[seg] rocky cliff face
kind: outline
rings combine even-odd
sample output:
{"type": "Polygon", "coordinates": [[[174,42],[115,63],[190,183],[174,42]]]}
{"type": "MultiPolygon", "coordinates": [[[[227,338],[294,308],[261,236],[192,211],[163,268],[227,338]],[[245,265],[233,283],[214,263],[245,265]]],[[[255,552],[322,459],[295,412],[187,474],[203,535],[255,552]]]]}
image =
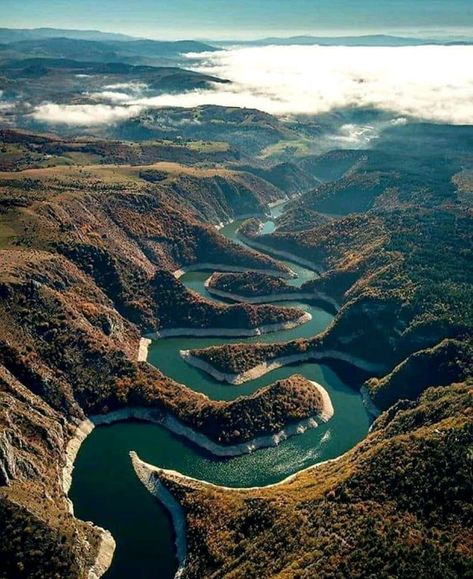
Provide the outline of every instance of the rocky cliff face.
{"type": "Polygon", "coordinates": [[[287,162],[279,163],[270,167],[257,167],[250,165],[242,166],[243,170],[252,173],[265,180],[271,183],[279,189],[285,192],[288,196],[299,195],[308,191],[314,188],[319,184],[319,180],[293,163],[287,162]]]}
{"type": "Polygon", "coordinates": [[[71,433],[69,423],[62,412],[55,410],[37,393],[33,392],[4,367],[0,364],[0,396],[2,410],[0,416],[0,529],[0,552],[2,563],[2,577],[87,577],[89,568],[93,565],[101,538],[101,532],[91,525],[77,520],[69,512],[68,504],[63,492],[61,466],[64,459],[64,449],[71,433]]]}

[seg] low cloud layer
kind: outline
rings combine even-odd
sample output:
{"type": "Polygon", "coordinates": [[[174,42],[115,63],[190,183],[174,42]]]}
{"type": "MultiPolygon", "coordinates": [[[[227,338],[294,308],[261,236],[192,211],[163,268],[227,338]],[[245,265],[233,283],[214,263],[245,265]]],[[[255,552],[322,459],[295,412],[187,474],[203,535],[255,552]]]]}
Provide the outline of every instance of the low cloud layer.
{"type": "Polygon", "coordinates": [[[265,47],[238,48],[204,54],[188,55],[190,67],[198,71],[231,80],[233,84],[215,85],[211,89],[191,91],[181,94],[146,96],[140,92],[141,86],[123,84],[104,87],[104,91],[93,95],[95,100],[104,102],[94,105],[43,105],[34,112],[35,118],[48,122],[86,125],[103,124],[129,118],[148,108],[171,106],[191,107],[206,104],[255,108],[277,115],[298,114],[320,114],[348,108],[372,108],[390,112],[396,117],[411,117],[431,121],[458,124],[473,124],[473,46],[375,47],[269,46],[265,47]]]}
{"type": "Polygon", "coordinates": [[[138,105],[130,106],[113,106],[102,104],[93,105],[91,104],[67,105],[48,103],[37,106],[31,116],[36,120],[52,124],[63,124],[75,126],[82,126],[86,127],[112,123],[130,118],[137,115],[141,112],[142,107],[138,105]]]}
{"type": "MultiPolygon", "coordinates": [[[[206,55],[206,61],[197,66],[197,70],[233,80],[234,85],[229,92],[228,86],[216,89],[215,104],[234,104],[259,108],[274,114],[303,113],[317,114],[345,108],[371,107],[391,112],[398,116],[411,116],[423,119],[455,123],[473,124],[473,46],[381,47],[269,46],[271,47],[238,49],[206,55]]],[[[201,101],[206,95],[184,95],[181,102],[201,101]]]]}

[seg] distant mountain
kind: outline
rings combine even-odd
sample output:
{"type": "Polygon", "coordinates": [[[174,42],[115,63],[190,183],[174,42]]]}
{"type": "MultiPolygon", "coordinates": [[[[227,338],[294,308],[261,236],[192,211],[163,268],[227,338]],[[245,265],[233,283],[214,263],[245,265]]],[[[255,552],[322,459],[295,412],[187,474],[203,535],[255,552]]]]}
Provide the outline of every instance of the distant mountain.
{"type": "Polygon", "coordinates": [[[78,59],[93,62],[129,62],[147,64],[156,59],[175,59],[188,52],[205,52],[219,50],[214,47],[200,42],[187,40],[179,41],[163,41],[131,39],[127,41],[119,40],[96,40],[61,37],[26,39],[3,42],[0,46],[0,58],[9,59],[27,58],[32,57],[78,59]]]}
{"type": "Polygon", "coordinates": [[[195,71],[182,69],[178,67],[160,67],[141,65],[133,65],[121,62],[98,62],[80,61],[73,59],[57,58],[31,58],[27,59],[10,60],[3,63],[0,69],[1,72],[7,74],[11,71],[17,71],[24,72],[27,68],[32,70],[40,68],[46,71],[59,70],[64,73],[70,71],[93,75],[128,75],[132,74],[144,76],[144,75],[173,76],[184,74],[188,77],[201,79],[205,79],[210,82],[228,83],[229,81],[212,76],[203,74],[195,71]]]}
{"type": "Polygon", "coordinates": [[[141,40],[136,40],[125,42],[121,41],[115,42],[107,42],[106,44],[116,49],[121,53],[128,53],[144,57],[154,57],[173,56],[180,54],[191,52],[206,52],[219,50],[218,48],[202,42],[189,40],[171,41],[160,41],[145,39],[141,40]]]}
{"type": "Polygon", "coordinates": [[[361,36],[320,37],[312,36],[297,36],[285,38],[277,37],[272,37],[250,41],[226,41],[215,43],[221,46],[232,44],[257,46],[278,45],[310,45],[333,46],[411,46],[434,45],[472,44],[473,40],[462,39],[460,40],[448,40],[444,41],[436,39],[428,39],[401,37],[386,35],[365,35],[361,36]]]}
{"type": "Polygon", "coordinates": [[[79,39],[63,38],[54,38],[36,39],[16,41],[4,44],[0,48],[0,57],[28,58],[32,57],[37,58],[54,58],[77,59],[91,61],[109,61],[111,62],[119,60],[118,52],[105,42],[79,39]]]}
{"type": "Polygon", "coordinates": [[[119,41],[136,40],[136,38],[124,34],[103,32],[94,30],[82,30],[66,29],[46,28],[22,29],[0,28],[0,42],[13,42],[23,40],[32,40],[52,38],[69,38],[86,40],[113,41],[119,41]]]}

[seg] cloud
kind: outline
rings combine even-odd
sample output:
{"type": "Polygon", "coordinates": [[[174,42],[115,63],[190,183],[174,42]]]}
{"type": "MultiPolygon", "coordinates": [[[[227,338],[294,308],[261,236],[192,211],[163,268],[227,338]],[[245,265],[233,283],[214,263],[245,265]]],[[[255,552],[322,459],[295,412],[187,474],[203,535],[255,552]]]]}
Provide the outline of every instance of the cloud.
{"type": "Polygon", "coordinates": [[[131,118],[137,115],[142,111],[142,107],[138,105],[130,106],[114,106],[103,104],[85,104],[71,105],[63,104],[45,103],[35,108],[31,115],[35,120],[52,124],[62,124],[88,127],[112,123],[131,118]]]}
{"type": "Polygon", "coordinates": [[[121,92],[110,91],[104,90],[105,91],[92,93],[89,95],[92,99],[100,101],[106,101],[114,103],[127,103],[136,99],[136,96],[121,92]]]}
{"type": "Polygon", "coordinates": [[[109,90],[129,90],[132,92],[138,92],[138,93],[142,92],[148,88],[147,84],[142,82],[130,81],[131,82],[126,82],[111,84],[104,86],[104,89],[109,90]]]}
{"type": "Polygon", "coordinates": [[[13,111],[15,108],[15,103],[9,102],[0,102],[0,116],[4,117],[4,113],[8,113],[9,111],[13,111]]]}
{"type": "Polygon", "coordinates": [[[379,138],[382,132],[387,128],[394,126],[402,125],[407,123],[406,117],[398,117],[388,121],[384,120],[378,120],[372,124],[354,124],[350,123],[341,125],[335,132],[324,135],[325,148],[329,149],[337,147],[344,148],[363,148],[369,146],[370,142],[379,138]]]}
{"type": "Polygon", "coordinates": [[[4,95],[4,91],[0,90],[0,112],[6,112],[14,109],[16,105],[14,102],[1,100],[2,99],[4,95]]]}
{"type": "Polygon", "coordinates": [[[139,114],[144,110],[145,105],[138,102],[149,86],[145,83],[132,81],[128,82],[105,85],[102,91],[91,93],[84,93],[85,97],[98,102],[91,104],[86,103],[70,105],[66,104],[44,103],[36,107],[30,116],[36,120],[50,124],[91,127],[105,124],[114,123],[131,118],[139,114]]]}
{"type": "Polygon", "coordinates": [[[134,81],[126,82],[104,85],[102,92],[95,92],[88,95],[91,98],[98,101],[104,101],[119,104],[129,103],[143,97],[144,93],[148,90],[148,86],[146,83],[134,81]]]}
{"type": "MultiPolygon", "coordinates": [[[[473,46],[366,47],[318,46],[268,46],[260,47],[235,48],[210,53],[188,54],[190,69],[231,80],[232,84],[214,84],[208,89],[189,91],[178,94],[161,94],[153,96],[143,82],[119,83],[105,86],[103,91],[92,95],[101,104],[83,105],[42,105],[33,113],[36,119],[73,124],[101,124],[129,118],[147,108],[173,107],[191,107],[208,104],[254,108],[278,115],[303,114],[315,115],[343,109],[371,108],[391,113],[393,117],[412,117],[424,120],[457,124],[473,124],[473,46]]],[[[358,128],[347,127],[346,139],[350,139],[350,130],[356,132],[358,128]]],[[[352,134],[352,137],[363,140],[363,136],[352,134]]]]}
{"type": "Polygon", "coordinates": [[[180,102],[187,104],[194,103],[228,104],[258,108],[274,114],[302,113],[317,114],[345,108],[371,107],[393,113],[397,116],[410,116],[434,121],[473,124],[473,46],[372,47],[268,46],[270,47],[242,48],[205,54],[202,61],[202,55],[188,55],[189,59],[196,62],[194,69],[205,73],[227,78],[233,81],[233,85],[216,86],[212,94],[181,95],[180,102]]]}

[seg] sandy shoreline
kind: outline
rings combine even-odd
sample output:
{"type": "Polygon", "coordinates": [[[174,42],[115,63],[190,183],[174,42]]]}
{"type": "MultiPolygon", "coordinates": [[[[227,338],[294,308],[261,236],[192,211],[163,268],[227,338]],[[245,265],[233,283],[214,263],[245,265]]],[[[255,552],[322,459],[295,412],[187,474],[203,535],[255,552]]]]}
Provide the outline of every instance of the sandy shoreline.
{"type": "Polygon", "coordinates": [[[312,317],[310,313],[304,312],[305,313],[295,320],[265,325],[252,329],[239,329],[231,328],[227,329],[211,328],[176,328],[166,329],[145,335],[145,339],[152,340],[173,337],[253,337],[268,333],[284,330],[292,329],[310,321],[312,317]]]}
{"type": "Polygon", "coordinates": [[[223,264],[207,263],[198,263],[192,265],[186,266],[174,271],[173,274],[176,279],[180,279],[185,273],[196,271],[203,271],[208,270],[212,271],[233,272],[239,273],[246,272],[262,273],[273,277],[277,277],[285,279],[292,279],[296,277],[296,274],[292,270],[286,271],[282,271],[270,269],[266,269],[248,268],[240,266],[231,266],[223,264]]]}
{"type": "Polygon", "coordinates": [[[173,579],[178,579],[182,576],[187,556],[186,521],[184,511],[181,506],[171,493],[159,479],[158,477],[153,476],[153,471],[147,468],[145,463],[140,460],[135,452],[133,450],[129,453],[133,467],[138,478],[149,492],[159,500],[170,513],[175,533],[175,538],[176,554],[178,562],[178,569],[173,579]]]}
{"type": "Polygon", "coordinates": [[[254,249],[260,250],[269,255],[290,260],[319,274],[321,270],[320,264],[316,264],[306,259],[286,251],[272,248],[271,246],[267,246],[239,232],[238,233],[238,237],[246,244],[254,249]]]}
{"type": "Polygon", "coordinates": [[[243,296],[211,287],[211,281],[214,274],[213,274],[204,282],[204,286],[209,293],[218,297],[232,300],[238,302],[254,304],[260,304],[283,301],[287,301],[310,300],[317,299],[317,295],[312,293],[295,292],[291,293],[272,294],[254,297],[243,296]]]}
{"type": "Polygon", "coordinates": [[[182,350],[180,353],[182,358],[191,365],[210,374],[212,377],[221,382],[226,382],[235,385],[239,385],[245,382],[256,379],[270,372],[283,366],[299,362],[334,360],[345,362],[351,364],[359,369],[371,372],[376,372],[383,369],[381,365],[374,364],[362,359],[338,351],[330,350],[323,352],[309,352],[283,357],[277,358],[268,362],[264,362],[244,372],[235,374],[222,372],[218,370],[208,363],[191,354],[190,350],[182,350]]]}
{"type": "Polygon", "coordinates": [[[142,362],[146,362],[148,357],[149,346],[151,345],[152,341],[152,340],[148,338],[143,337],[140,339],[137,360],[137,361],[142,362]]]}
{"type": "Polygon", "coordinates": [[[245,487],[230,487],[216,484],[195,478],[170,469],[161,468],[142,461],[136,453],[132,451],[136,460],[143,466],[159,476],[160,473],[175,479],[195,483],[200,486],[207,487],[211,489],[228,491],[242,493],[256,491],[269,488],[274,488],[291,482],[300,475],[309,471],[314,470],[324,465],[337,462],[345,456],[350,453],[352,449],[332,459],[328,459],[304,468],[275,483],[271,483],[263,486],[245,487]]]}
{"type": "Polygon", "coordinates": [[[255,304],[261,304],[284,301],[296,301],[305,300],[310,301],[319,300],[327,303],[334,307],[337,311],[339,309],[339,305],[337,301],[323,293],[318,291],[310,293],[297,292],[285,294],[271,294],[252,298],[235,294],[210,287],[210,280],[212,276],[205,281],[204,285],[207,291],[216,297],[227,299],[237,302],[255,304]]]}
{"type": "Polygon", "coordinates": [[[311,293],[297,292],[285,294],[273,294],[255,297],[253,298],[219,290],[211,287],[208,283],[210,278],[204,284],[208,292],[216,297],[227,299],[237,302],[255,304],[261,304],[285,301],[298,301],[302,300],[307,301],[312,301],[319,300],[327,303],[334,307],[338,311],[339,307],[340,307],[337,301],[327,295],[315,290],[311,293]]]}
{"type": "Polygon", "coordinates": [[[271,202],[267,204],[270,209],[286,204],[289,200],[298,197],[301,195],[296,193],[291,196],[289,196],[289,195],[284,198],[271,202]]]}
{"type": "Polygon", "coordinates": [[[88,574],[88,579],[99,579],[109,568],[112,562],[114,553],[116,548],[116,543],[111,533],[107,530],[94,525],[95,529],[99,530],[101,537],[99,549],[94,564],[88,574]]]}

